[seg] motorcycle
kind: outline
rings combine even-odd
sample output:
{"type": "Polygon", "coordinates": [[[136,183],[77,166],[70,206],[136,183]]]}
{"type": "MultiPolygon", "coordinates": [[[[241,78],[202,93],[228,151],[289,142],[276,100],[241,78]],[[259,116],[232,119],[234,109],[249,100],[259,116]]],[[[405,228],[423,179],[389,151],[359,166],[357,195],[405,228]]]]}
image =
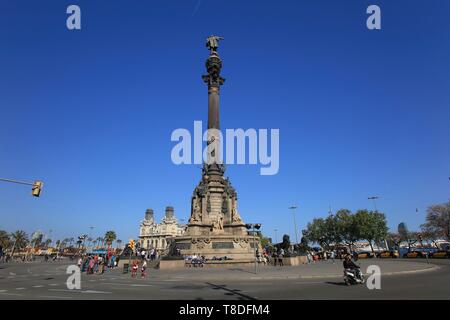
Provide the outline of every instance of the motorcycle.
{"type": "Polygon", "coordinates": [[[360,268],[356,268],[354,269],[345,269],[344,272],[344,281],[346,285],[364,284],[365,282],[365,280],[360,268]]]}

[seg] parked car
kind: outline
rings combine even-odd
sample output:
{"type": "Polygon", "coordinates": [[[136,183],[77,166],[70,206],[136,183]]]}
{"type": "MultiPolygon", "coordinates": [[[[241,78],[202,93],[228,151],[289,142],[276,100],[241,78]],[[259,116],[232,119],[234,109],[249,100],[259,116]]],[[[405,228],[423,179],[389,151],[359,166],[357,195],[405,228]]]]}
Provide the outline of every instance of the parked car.
{"type": "Polygon", "coordinates": [[[358,252],[358,259],[370,258],[374,258],[375,256],[376,255],[372,252],[366,251],[361,251],[363,252],[358,252]]]}
{"type": "Polygon", "coordinates": [[[450,251],[448,250],[440,250],[435,252],[434,252],[430,254],[430,258],[450,258],[450,251]]]}
{"type": "Polygon", "coordinates": [[[386,250],[378,253],[377,256],[379,258],[398,258],[400,256],[398,251],[396,250],[386,250]]]}
{"type": "Polygon", "coordinates": [[[426,258],[426,252],[416,251],[418,250],[414,250],[404,254],[403,257],[404,258],[426,258]]]}

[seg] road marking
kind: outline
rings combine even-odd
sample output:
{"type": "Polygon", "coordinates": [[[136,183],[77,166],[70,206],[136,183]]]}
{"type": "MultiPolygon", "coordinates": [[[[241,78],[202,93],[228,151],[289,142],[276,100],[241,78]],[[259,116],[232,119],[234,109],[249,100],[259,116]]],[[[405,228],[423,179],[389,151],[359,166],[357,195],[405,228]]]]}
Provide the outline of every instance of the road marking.
{"type": "Polygon", "coordinates": [[[104,282],[100,284],[109,285],[119,285],[124,286],[141,287],[148,287],[153,286],[155,285],[145,284],[137,284],[121,283],[108,282],[104,282]]]}
{"type": "Polygon", "coordinates": [[[99,291],[89,290],[84,290],[86,291],[81,290],[77,290],[61,289],[49,289],[49,291],[67,292],[82,293],[100,294],[112,294],[112,292],[99,291]]]}
{"type": "Polygon", "coordinates": [[[44,286],[42,285],[37,285],[33,286],[33,288],[40,288],[44,286]]]}
{"type": "Polygon", "coordinates": [[[3,293],[0,292],[0,294],[4,295],[19,296],[24,296],[22,294],[12,293],[5,293],[7,292],[3,293]]]}
{"type": "Polygon", "coordinates": [[[52,286],[58,286],[58,284],[54,283],[48,285],[52,286]]]}
{"type": "Polygon", "coordinates": [[[14,288],[17,290],[24,290],[26,288],[20,287],[18,288],[14,288]]]}
{"type": "Polygon", "coordinates": [[[112,292],[97,291],[91,290],[87,290],[82,293],[86,293],[101,294],[112,294],[112,292]]]}
{"type": "Polygon", "coordinates": [[[39,296],[37,297],[43,298],[58,299],[72,299],[72,297],[56,296],[44,295],[39,296]]]}

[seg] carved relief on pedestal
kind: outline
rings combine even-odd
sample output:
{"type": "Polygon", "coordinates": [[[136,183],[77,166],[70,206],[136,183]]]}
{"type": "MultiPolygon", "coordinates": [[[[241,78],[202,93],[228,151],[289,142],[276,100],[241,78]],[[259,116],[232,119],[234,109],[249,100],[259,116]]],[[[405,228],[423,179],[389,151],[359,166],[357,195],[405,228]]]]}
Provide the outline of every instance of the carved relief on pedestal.
{"type": "Polygon", "coordinates": [[[194,248],[198,249],[202,249],[209,245],[211,243],[211,239],[209,238],[193,238],[192,237],[191,242],[194,246],[194,248]]]}
{"type": "Polygon", "coordinates": [[[192,205],[190,223],[200,223],[202,220],[201,204],[201,200],[197,195],[192,198],[192,202],[191,207],[192,205]]]}
{"type": "Polygon", "coordinates": [[[216,220],[214,220],[212,224],[212,228],[211,231],[219,232],[223,231],[223,216],[221,215],[219,215],[216,220]]]}
{"type": "Polygon", "coordinates": [[[232,202],[232,210],[231,214],[232,218],[232,223],[242,223],[242,220],[237,210],[237,200],[235,197],[232,202]]]}

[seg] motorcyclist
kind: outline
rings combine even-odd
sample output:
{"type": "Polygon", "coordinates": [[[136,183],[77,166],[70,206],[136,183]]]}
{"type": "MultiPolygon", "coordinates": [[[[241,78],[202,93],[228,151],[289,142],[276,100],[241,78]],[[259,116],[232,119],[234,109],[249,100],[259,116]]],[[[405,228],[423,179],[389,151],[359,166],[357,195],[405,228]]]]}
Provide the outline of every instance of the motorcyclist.
{"type": "Polygon", "coordinates": [[[344,269],[349,270],[359,269],[360,267],[353,262],[351,256],[352,255],[347,255],[344,260],[343,263],[344,269]]]}
{"type": "Polygon", "coordinates": [[[356,278],[361,279],[362,277],[361,271],[360,270],[360,266],[356,265],[352,260],[352,256],[351,255],[347,255],[344,260],[343,263],[344,269],[344,274],[347,274],[347,272],[353,273],[356,278]]]}

